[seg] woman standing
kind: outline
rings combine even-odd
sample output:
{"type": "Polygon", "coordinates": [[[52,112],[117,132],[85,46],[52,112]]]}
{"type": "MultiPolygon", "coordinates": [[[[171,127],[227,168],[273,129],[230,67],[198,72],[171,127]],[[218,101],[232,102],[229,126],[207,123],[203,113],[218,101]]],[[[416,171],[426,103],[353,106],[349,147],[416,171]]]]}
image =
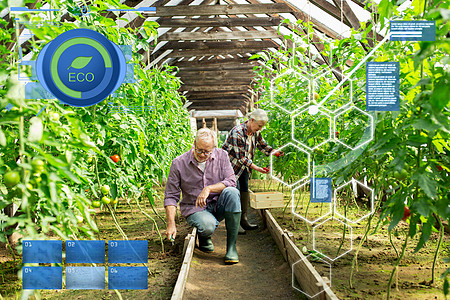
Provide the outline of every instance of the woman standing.
{"type": "Polygon", "coordinates": [[[264,141],[260,131],[268,121],[267,113],[261,109],[256,109],[249,115],[249,119],[243,123],[234,127],[230,132],[222,148],[227,151],[238,182],[237,187],[240,191],[240,197],[242,214],[240,224],[243,229],[248,230],[253,230],[259,227],[248,222],[247,213],[249,202],[248,182],[252,169],[265,174],[269,172],[268,169],[257,166],[253,161],[254,155],[257,148],[268,156],[275,150],[264,141]]]}

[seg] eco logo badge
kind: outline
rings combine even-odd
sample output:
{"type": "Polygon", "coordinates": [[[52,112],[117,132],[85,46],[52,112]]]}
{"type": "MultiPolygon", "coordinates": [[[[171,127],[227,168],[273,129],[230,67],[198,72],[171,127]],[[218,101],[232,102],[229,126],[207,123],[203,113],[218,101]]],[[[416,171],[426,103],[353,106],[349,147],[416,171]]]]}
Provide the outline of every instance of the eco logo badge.
{"type": "Polygon", "coordinates": [[[37,76],[43,87],[63,103],[79,107],[85,107],[99,103],[116,90],[124,80],[127,68],[125,58],[119,47],[100,33],[87,29],[75,29],[63,33],[45,46],[39,53],[36,64],[37,76]]]}

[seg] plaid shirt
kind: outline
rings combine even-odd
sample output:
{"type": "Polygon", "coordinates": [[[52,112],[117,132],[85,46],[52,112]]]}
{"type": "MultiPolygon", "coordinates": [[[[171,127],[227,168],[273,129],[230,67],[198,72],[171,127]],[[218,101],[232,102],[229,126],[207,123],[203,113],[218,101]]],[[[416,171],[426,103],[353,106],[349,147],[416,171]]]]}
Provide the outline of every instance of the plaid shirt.
{"type": "Polygon", "coordinates": [[[251,155],[247,155],[249,151],[247,141],[247,125],[248,121],[243,122],[245,123],[236,126],[231,130],[225,142],[221,148],[227,151],[237,179],[247,167],[247,169],[250,175],[251,171],[250,165],[254,162],[248,157],[254,157],[255,150],[257,148],[261,151],[268,157],[273,150],[264,140],[262,136],[260,131],[254,133],[256,139],[252,139],[251,155]]]}

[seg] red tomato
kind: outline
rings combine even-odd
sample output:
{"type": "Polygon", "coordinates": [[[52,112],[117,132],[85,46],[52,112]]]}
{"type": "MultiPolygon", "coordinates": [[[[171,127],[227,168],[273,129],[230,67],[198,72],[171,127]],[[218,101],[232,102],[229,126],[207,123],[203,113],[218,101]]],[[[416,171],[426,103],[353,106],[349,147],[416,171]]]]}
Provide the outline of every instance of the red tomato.
{"type": "Polygon", "coordinates": [[[110,159],[114,161],[116,164],[120,159],[119,155],[115,154],[115,155],[110,156],[110,159]]]}
{"type": "Polygon", "coordinates": [[[278,151],[273,154],[277,157],[278,157],[282,154],[278,151]]]}
{"type": "Polygon", "coordinates": [[[443,167],[439,165],[437,167],[438,171],[442,171],[443,169],[443,167]]]}
{"type": "Polygon", "coordinates": [[[404,221],[408,218],[410,217],[411,213],[410,214],[410,210],[409,208],[405,206],[404,209],[404,214],[402,220],[404,221]]]}
{"type": "Polygon", "coordinates": [[[339,132],[337,130],[335,133],[335,137],[338,138],[339,138],[339,132]]]}

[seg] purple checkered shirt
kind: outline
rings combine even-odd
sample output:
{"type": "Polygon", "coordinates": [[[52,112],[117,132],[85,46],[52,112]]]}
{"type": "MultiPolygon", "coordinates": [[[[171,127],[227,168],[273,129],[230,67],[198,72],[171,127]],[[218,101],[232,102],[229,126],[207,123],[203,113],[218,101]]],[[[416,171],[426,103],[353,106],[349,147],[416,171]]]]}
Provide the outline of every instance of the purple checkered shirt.
{"type": "MultiPolygon", "coordinates": [[[[166,185],[165,193],[164,206],[172,205],[176,207],[178,202],[180,202],[180,208],[182,216],[186,217],[198,211],[204,210],[206,208],[195,207],[195,203],[199,194],[200,194],[204,187],[222,182],[227,187],[236,187],[236,179],[227,154],[223,149],[214,148],[213,152],[206,162],[205,170],[204,172],[199,168],[198,163],[194,157],[193,149],[179,156],[173,160],[166,185]],[[182,191],[182,197],[180,201],[180,196],[182,191]]],[[[207,200],[207,204],[211,202],[217,202],[220,193],[211,193],[207,200]]]]}

